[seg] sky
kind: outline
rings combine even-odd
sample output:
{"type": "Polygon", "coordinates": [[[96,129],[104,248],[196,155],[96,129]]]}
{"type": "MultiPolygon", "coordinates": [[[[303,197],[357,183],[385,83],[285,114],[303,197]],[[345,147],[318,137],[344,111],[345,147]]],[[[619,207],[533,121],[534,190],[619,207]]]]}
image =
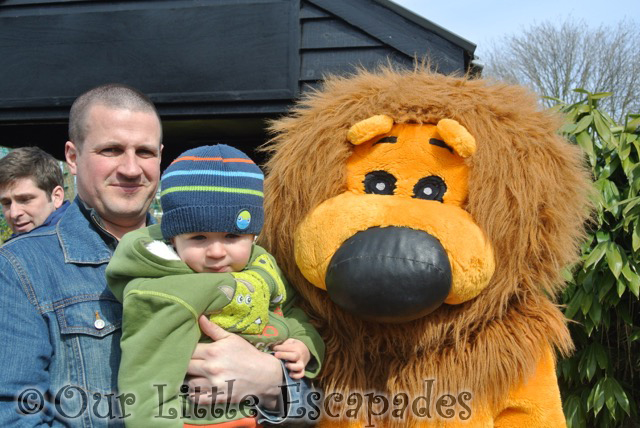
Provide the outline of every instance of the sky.
{"type": "Polygon", "coordinates": [[[532,1],[504,0],[392,0],[392,1],[461,37],[476,44],[476,55],[482,59],[482,55],[491,44],[506,35],[517,34],[534,24],[549,21],[560,23],[569,18],[583,21],[588,25],[595,28],[602,24],[615,25],[625,18],[629,21],[635,19],[637,24],[640,24],[637,17],[640,16],[640,0],[536,0],[532,1]]]}

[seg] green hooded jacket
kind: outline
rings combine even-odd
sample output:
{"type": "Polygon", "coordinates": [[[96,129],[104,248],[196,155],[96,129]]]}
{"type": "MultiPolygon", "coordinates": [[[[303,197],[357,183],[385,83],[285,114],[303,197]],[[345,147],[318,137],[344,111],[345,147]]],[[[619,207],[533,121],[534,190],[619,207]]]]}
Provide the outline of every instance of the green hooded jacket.
{"type": "Polygon", "coordinates": [[[242,272],[224,273],[196,273],[180,260],[168,260],[148,251],[147,246],[150,242],[163,240],[159,224],[127,233],[120,242],[106,270],[108,286],[119,301],[123,302],[123,320],[121,345],[122,355],[118,379],[120,394],[131,394],[129,399],[121,398],[126,425],[133,427],[181,427],[184,423],[195,424],[219,423],[251,416],[249,408],[238,405],[197,408],[180,392],[190,359],[198,342],[211,341],[199,330],[198,317],[203,314],[230,332],[238,333],[259,349],[268,351],[270,347],[289,338],[299,339],[308,347],[311,357],[304,375],[312,379],[318,374],[324,355],[324,343],[304,312],[293,306],[294,294],[271,255],[255,244],[248,265],[242,272]]]}

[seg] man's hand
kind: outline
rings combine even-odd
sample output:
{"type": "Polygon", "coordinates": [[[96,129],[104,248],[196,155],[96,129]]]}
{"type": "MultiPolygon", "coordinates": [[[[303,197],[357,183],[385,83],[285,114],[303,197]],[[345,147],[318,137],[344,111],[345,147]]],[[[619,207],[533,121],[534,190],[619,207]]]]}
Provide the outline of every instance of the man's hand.
{"type": "Polygon", "coordinates": [[[286,361],[285,366],[289,370],[289,374],[292,379],[302,379],[304,376],[305,368],[311,357],[309,350],[305,344],[301,341],[296,339],[291,338],[284,341],[282,344],[272,347],[275,352],[274,356],[278,359],[286,361]]]}
{"type": "Polygon", "coordinates": [[[283,382],[282,368],[279,360],[270,354],[259,351],[240,336],[228,332],[208,320],[206,316],[201,316],[199,320],[200,329],[213,340],[213,343],[203,344],[198,344],[189,364],[187,374],[187,381],[190,391],[195,391],[196,386],[200,388],[200,392],[194,396],[199,405],[207,405],[213,402],[220,403],[227,402],[238,403],[245,397],[251,395],[258,397],[260,408],[271,409],[276,408],[279,395],[281,391],[279,387],[283,382]],[[216,396],[212,395],[211,391],[217,391],[216,396]],[[234,388],[229,387],[232,380],[234,388]]]}

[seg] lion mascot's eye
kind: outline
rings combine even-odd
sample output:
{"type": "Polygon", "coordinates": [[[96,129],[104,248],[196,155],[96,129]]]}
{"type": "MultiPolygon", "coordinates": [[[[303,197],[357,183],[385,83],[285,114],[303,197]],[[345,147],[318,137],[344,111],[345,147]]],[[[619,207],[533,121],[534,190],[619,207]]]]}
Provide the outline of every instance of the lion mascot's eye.
{"type": "Polygon", "coordinates": [[[419,180],[414,187],[414,198],[429,200],[435,200],[443,203],[443,197],[447,189],[447,187],[443,179],[437,176],[427,176],[429,177],[424,177],[419,180]]]}
{"type": "Polygon", "coordinates": [[[365,193],[370,194],[389,195],[393,195],[396,187],[396,178],[391,174],[385,171],[373,171],[366,174],[364,182],[365,193]]]}

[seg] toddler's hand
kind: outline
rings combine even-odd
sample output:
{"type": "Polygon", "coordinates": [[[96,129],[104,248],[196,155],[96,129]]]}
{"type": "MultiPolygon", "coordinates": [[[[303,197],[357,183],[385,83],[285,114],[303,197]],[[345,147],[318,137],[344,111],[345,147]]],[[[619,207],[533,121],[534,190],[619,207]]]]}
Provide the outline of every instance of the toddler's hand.
{"type": "Polygon", "coordinates": [[[281,344],[274,346],[273,349],[275,352],[274,356],[279,359],[286,361],[285,366],[289,371],[291,379],[300,379],[304,377],[305,368],[311,357],[307,346],[299,340],[290,338],[285,341],[281,344]]]}

